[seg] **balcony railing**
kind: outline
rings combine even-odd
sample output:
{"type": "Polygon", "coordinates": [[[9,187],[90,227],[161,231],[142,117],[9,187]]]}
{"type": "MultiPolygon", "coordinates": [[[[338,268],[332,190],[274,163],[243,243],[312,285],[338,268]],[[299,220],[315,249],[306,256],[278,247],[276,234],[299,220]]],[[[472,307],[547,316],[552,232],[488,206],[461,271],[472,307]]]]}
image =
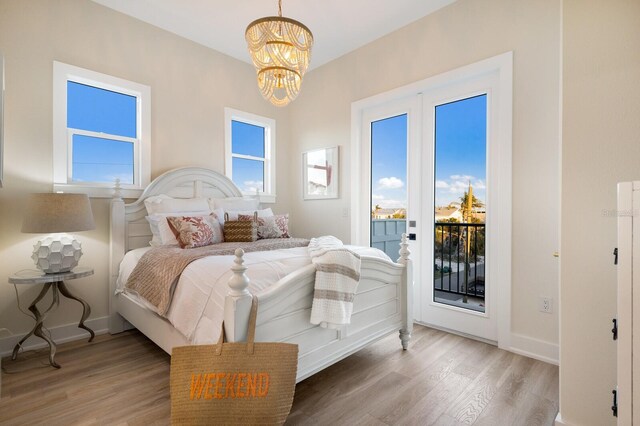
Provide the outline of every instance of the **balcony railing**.
{"type": "MultiPolygon", "coordinates": [[[[485,224],[471,223],[436,223],[434,239],[434,289],[437,297],[440,292],[452,295],[460,295],[465,302],[468,296],[483,300],[485,296],[485,224]]],[[[402,233],[406,232],[406,219],[371,219],[371,246],[383,250],[393,261],[397,260],[400,241],[402,233]]]]}
{"type": "Polygon", "coordinates": [[[473,223],[436,223],[434,239],[434,291],[458,295],[462,295],[465,302],[468,296],[484,300],[485,294],[485,224],[473,223]]]}

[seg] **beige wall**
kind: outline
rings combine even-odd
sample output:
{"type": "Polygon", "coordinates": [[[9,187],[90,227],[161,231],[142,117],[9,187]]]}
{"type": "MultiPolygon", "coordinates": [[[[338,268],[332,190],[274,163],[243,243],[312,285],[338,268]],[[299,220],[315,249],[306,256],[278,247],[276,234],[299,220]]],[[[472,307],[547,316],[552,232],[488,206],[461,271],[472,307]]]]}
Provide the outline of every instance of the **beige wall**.
{"type": "MultiPolygon", "coordinates": [[[[228,106],[278,119],[278,203],[275,210],[292,212],[292,231],[298,235],[308,236],[332,233],[347,241],[350,237],[350,219],[342,216],[343,210],[350,207],[349,181],[350,105],[354,101],[513,49],[514,53],[514,88],[513,327],[514,332],[552,344],[557,344],[557,316],[537,312],[537,296],[544,295],[557,299],[557,264],[550,255],[558,246],[558,172],[559,0],[537,1],[463,0],[316,70],[306,76],[300,98],[287,109],[275,109],[259,98],[251,66],[86,0],[44,1],[0,1],[0,47],[6,58],[5,188],[0,191],[0,277],[30,266],[29,254],[36,237],[19,233],[20,219],[15,200],[22,193],[51,190],[51,127],[51,61],[56,60],[149,85],[152,89],[152,176],[183,165],[202,165],[223,171],[223,107],[228,106]],[[301,152],[309,148],[341,145],[341,199],[326,201],[301,201],[301,152]]],[[[82,264],[95,266],[97,275],[72,285],[93,305],[92,318],[104,317],[107,313],[108,200],[94,199],[97,230],[81,234],[86,252],[82,264]]],[[[0,285],[0,336],[24,333],[32,322],[17,311],[12,287],[0,285]]],[[[52,314],[48,323],[51,327],[75,321],[80,308],[63,300],[63,308],[52,314]]],[[[36,287],[22,289],[24,301],[35,297],[36,287]]]]}
{"type": "MultiPolygon", "coordinates": [[[[34,323],[17,310],[13,287],[6,284],[5,277],[21,269],[31,268],[30,253],[38,235],[20,234],[21,218],[16,202],[22,193],[52,191],[52,64],[54,60],[123,78],[150,86],[152,99],[152,178],[172,168],[189,165],[202,165],[224,172],[224,106],[231,107],[277,119],[278,130],[277,163],[286,165],[288,133],[287,110],[277,109],[261,99],[255,83],[255,72],[251,66],[87,0],[0,0],[0,50],[4,54],[6,67],[5,125],[5,187],[0,192],[0,336],[25,333],[34,323]]],[[[93,199],[92,204],[97,226],[95,230],[79,234],[85,254],[80,264],[95,267],[96,273],[93,277],[71,282],[69,286],[92,305],[92,319],[107,316],[109,220],[108,199],[93,199]]],[[[78,321],[81,305],[63,299],[60,308],[49,317],[46,326],[53,327],[78,321]]],[[[278,211],[287,211],[289,200],[286,173],[278,174],[278,211]]],[[[24,306],[37,294],[37,285],[20,288],[24,306]]]]}
{"type": "Polygon", "coordinates": [[[616,210],[616,182],[640,179],[640,2],[636,0],[617,0],[609,3],[596,0],[564,0],[563,15],[563,88],[561,302],[560,341],[561,345],[560,400],[562,421],[572,425],[614,425],[616,420],[611,414],[611,391],[615,386],[615,344],[611,338],[611,320],[616,314],[616,269],[613,264],[612,250],[616,245],[616,217],[602,213],[616,210]]]}
{"type": "MultiPolygon", "coordinates": [[[[6,58],[5,141],[5,188],[0,190],[0,278],[31,265],[29,255],[36,237],[19,233],[21,218],[15,202],[24,193],[51,190],[52,60],[57,60],[152,86],[152,176],[174,167],[199,164],[223,171],[223,106],[228,106],[278,119],[278,211],[291,211],[293,233],[307,236],[332,233],[346,240],[350,239],[350,222],[341,212],[350,206],[350,102],[510,50],[514,51],[513,181],[513,332],[557,344],[558,315],[541,314],[536,309],[537,297],[543,294],[558,299],[558,266],[550,254],[558,247],[560,182],[559,172],[560,0],[462,0],[306,75],[300,98],[286,110],[273,109],[259,97],[248,65],[85,0],[0,0],[0,49],[6,58]],[[301,151],[339,144],[341,148],[341,199],[326,201],[301,201],[301,151]]],[[[640,163],[640,86],[637,79],[640,74],[640,3],[636,0],[619,0],[614,3],[591,0],[563,0],[563,83],[561,330],[561,414],[567,424],[588,425],[614,424],[609,409],[612,388],[615,384],[615,346],[610,339],[610,320],[615,314],[615,271],[610,254],[615,242],[615,220],[600,213],[615,208],[615,183],[638,178],[640,163]]],[[[92,319],[107,315],[108,200],[92,200],[98,229],[81,234],[86,254],[81,263],[96,267],[96,276],[70,284],[93,305],[92,319]]],[[[0,337],[29,330],[32,322],[17,311],[12,287],[0,284],[0,337]]],[[[63,299],[63,308],[52,314],[47,324],[52,327],[76,321],[80,307],[63,299]]],[[[25,300],[35,297],[35,287],[20,289],[25,300]]]]}
{"type": "MultiPolygon", "coordinates": [[[[508,51],[514,51],[513,124],[513,214],[512,329],[537,347],[539,343],[527,339],[540,339],[544,348],[558,344],[558,313],[546,314],[537,311],[538,297],[543,295],[558,299],[558,261],[551,255],[559,247],[559,120],[560,0],[533,1],[525,0],[460,0],[452,5],[319,68],[306,76],[301,94],[291,111],[291,164],[300,164],[302,151],[313,148],[341,145],[340,199],[325,201],[303,201],[297,196],[293,197],[291,206],[293,218],[305,217],[304,226],[294,225],[294,233],[308,236],[332,233],[347,241],[350,237],[350,219],[342,217],[343,209],[350,207],[350,153],[350,107],[352,102],[370,96],[508,51]]],[[[300,166],[291,170],[292,191],[296,195],[302,192],[300,166]]]]}

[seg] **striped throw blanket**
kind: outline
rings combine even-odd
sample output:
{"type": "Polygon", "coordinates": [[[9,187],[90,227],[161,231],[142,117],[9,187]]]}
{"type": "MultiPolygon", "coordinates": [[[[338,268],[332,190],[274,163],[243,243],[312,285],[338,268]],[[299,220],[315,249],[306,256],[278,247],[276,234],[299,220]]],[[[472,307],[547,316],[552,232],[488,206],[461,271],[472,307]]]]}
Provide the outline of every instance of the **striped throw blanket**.
{"type": "Polygon", "coordinates": [[[359,283],[361,262],[359,255],[345,248],[340,240],[332,236],[325,236],[311,239],[308,249],[312,262],[316,267],[315,288],[310,322],[325,328],[339,329],[344,325],[349,324],[353,308],[353,300],[359,283]]]}

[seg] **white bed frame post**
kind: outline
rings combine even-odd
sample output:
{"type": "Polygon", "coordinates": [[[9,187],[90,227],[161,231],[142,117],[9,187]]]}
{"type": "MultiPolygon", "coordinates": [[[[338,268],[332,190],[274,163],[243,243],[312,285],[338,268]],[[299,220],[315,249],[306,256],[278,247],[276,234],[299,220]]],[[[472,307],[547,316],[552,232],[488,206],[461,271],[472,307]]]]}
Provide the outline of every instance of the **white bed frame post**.
{"type": "Polygon", "coordinates": [[[399,254],[400,256],[397,262],[405,267],[402,276],[402,281],[405,285],[403,287],[406,292],[401,298],[405,315],[403,319],[404,326],[399,332],[399,336],[404,351],[407,349],[411,338],[413,327],[413,269],[412,262],[410,258],[409,242],[407,234],[402,233],[399,254]]]}
{"type": "Polygon", "coordinates": [[[110,242],[109,277],[109,311],[110,313],[108,327],[110,334],[115,334],[124,331],[128,328],[125,319],[117,313],[116,305],[117,303],[117,297],[115,294],[120,265],[125,253],[125,204],[121,194],[120,180],[116,179],[113,197],[111,201],[110,242]]]}
{"type": "Polygon", "coordinates": [[[248,321],[253,297],[248,288],[250,280],[245,273],[247,268],[244,264],[244,250],[238,248],[235,251],[234,265],[230,268],[233,274],[227,283],[230,289],[225,299],[224,314],[224,324],[226,339],[229,342],[237,342],[246,340],[248,321]]]}

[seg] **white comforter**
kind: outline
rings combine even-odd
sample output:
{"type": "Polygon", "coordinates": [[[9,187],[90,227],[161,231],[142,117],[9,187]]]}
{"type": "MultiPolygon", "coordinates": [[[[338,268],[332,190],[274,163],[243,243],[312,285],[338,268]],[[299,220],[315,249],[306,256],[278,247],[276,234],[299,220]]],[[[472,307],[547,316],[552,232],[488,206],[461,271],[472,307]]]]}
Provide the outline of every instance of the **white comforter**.
{"type": "MultiPolygon", "coordinates": [[[[174,327],[187,337],[192,344],[216,343],[223,318],[224,299],[229,289],[227,285],[234,256],[212,256],[192,262],[184,271],[179,279],[167,317],[174,327]]],[[[250,280],[249,290],[256,295],[288,274],[311,263],[307,247],[260,252],[251,252],[244,255],[245,264],[248,268],[246,273],[250,280]]],[[[121,263],[116,293],[123,292],[128,278],[138,261],[150,247],[133,250],[127,253],[121,263]]],[[[363,256],[369,256],[391,260],[382,251],[372,248],[352,246],[344,246],[363,256]]],[[[132,294],[127,295],[143,306],[147,306],[145,301],[132,294]]]]}

